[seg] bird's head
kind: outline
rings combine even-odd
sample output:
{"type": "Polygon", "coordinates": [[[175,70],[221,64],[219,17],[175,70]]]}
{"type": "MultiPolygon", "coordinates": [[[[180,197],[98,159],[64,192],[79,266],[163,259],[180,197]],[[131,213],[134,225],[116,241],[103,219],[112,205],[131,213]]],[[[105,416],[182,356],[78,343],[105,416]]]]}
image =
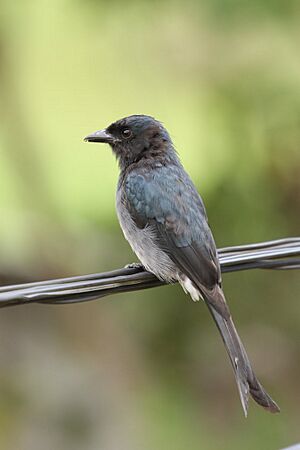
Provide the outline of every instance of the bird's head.
{"type": "Polygon", "coordinates": [[[166,157],[170,152],[175,154],[171,139],[168,133],[161,123],[150,116],[142,115],[133,115],[119,120],[113,123],[105,129],[97,131],[85,137],[85,141],[89,142],[108,143],[111,147],[116,156],[119,161],[120,167],[123,168],[142,159],[160,159],[166,157]]]}

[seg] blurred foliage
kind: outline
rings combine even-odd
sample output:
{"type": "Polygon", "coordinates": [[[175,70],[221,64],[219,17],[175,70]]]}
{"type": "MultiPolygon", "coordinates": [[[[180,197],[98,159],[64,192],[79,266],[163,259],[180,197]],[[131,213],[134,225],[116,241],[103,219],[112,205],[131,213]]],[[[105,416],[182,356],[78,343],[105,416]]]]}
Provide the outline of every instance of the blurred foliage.
{"type": "MultiPolygon", "coordinates": [[[[114,210],[114,195],[118,169],[108,148],[83,144],[83,136],[125,115],[144,112],[162,120],[170,132],[184,164],[203,195],[218,246],[222,246],[299,235],[300,171],[300,25],[299,1],[257,0],[154,1],[131,1],[29,0],[20,3],[2,0],[0,22],[0,201],[2,216],[0,224],[0,281],[6,283],[93,272],[119,267],[135,259],[119,230],[114,210]]],[[[126,295],[84,305],[60,307],[31,306],[0,311],[1,356],[0,419],[0,448],[11,449],[146,449],[276,449],[300,440],[299,429],[299,274],[295,272],[247,272],[225,276],[224,285],[235,318],[258,373],[282,408],[281,414],[272,417],[252,404],[248,421],[244,421],[228,360],[206,309],[189,301],[177,286],[126,295]]]]}

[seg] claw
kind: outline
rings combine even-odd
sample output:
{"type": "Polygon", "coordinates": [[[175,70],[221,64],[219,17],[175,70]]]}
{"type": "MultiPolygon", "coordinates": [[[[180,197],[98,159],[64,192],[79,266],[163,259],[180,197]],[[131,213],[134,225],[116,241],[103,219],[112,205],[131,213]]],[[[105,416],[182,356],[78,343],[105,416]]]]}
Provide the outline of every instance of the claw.
{"type": "Polygon", "coordinates": [[[134,262],[135,263],[130,263],[125,266],[126,269],[132,269],[145,270],[144,266],[140,263],[134,262]]]}

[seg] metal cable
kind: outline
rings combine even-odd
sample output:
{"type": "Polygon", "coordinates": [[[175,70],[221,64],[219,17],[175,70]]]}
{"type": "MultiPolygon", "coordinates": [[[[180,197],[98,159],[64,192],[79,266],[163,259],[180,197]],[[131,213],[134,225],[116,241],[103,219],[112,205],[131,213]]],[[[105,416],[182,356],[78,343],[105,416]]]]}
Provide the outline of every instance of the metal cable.
{"type": "MultiPolygon", "coordinates": [[[[29,303],[64,304],[84,302],[93,300],[116,293],[134,291],[156,287],[166,284],[141,267],[128,267],[108,272],[28,283],[0,287],[0,307],[14,306],[29,303]]],[[[222,273],[253,269],[274,269],[281,270],[300,269],[300,237],[295,237],[259,243],[222,248],[218,250],[222,273]]]]}

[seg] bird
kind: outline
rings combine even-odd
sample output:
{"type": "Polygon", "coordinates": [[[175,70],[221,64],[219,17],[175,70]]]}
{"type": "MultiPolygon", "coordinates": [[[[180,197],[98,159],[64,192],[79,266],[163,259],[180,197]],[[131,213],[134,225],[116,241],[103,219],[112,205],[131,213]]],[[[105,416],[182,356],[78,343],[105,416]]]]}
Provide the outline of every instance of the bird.
{"type": "Polygon", "coordinates": [[[116,211],[124,235],[143,267],[159,279],[169,283],[179,282],[184,291],[195,301],[203,299],[220,333],[229,357],[234,373],[243,410],[246,417],[248,412],[249,395],[257,403],[273,414],[280,411],[278,406],[265,390],[255,375],[245,349],[236,329],[222,287],[221,270],[215,243],[209,224],[204,203],[193,182],[181,163],[169,133],[161,122],[150,116],[141,114],[126,117],[116,121],[104,129],[95,132],[85,137],[84,141],[109,144],[118,162],[120,171],[116,195],[116,211]]]}

